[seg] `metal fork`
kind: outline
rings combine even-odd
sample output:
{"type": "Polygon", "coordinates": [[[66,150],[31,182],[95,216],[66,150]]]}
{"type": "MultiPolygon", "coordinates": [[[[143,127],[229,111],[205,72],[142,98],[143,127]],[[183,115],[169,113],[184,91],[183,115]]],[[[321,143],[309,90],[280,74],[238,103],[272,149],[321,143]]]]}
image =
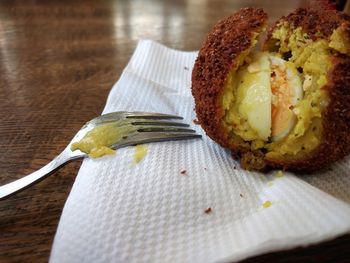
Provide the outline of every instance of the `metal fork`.
{"type": "Polygon", "coordinates": [[[105,114],[95,118],[88,122],[82,127],[63,151],[50,162],[40,169],[20,179],[4,185],[0,187],[0,200],[26,188],[42,179],[56,169],[69,161],[89,156],[87,154],[78,150],[72,151],[71,148],[72,143],[80,141],[86,134],[94,128],[100,125],[118,121],[122,125],[129,125],[131,128],[127,135],[123,136],[123,138],[111,146],[111,148],[116,149],[128,146],[153,142],[199,138],[202,135],[196,134],[194,130],[188,129],[189,125],[175,120],[184,119],[178,116],[158,113],[140,112],[124,112],[116,112],[105,114]]]}

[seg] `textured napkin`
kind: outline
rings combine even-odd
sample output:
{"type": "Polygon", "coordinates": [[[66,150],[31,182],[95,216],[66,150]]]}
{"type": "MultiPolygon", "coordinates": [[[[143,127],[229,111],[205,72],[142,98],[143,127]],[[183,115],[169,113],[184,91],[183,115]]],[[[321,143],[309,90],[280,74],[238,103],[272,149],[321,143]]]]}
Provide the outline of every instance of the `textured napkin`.
{"type": "Polygon", "coordinates": [[[203,139],[148,144],[146,156],[138,164],[134,163],[135,147],[121,148],[115,156],[84,160],[63,211],[54,241],[50,261],[55,262],[220,262],[235,261],[259,254],[313,244],[350,232],[350,158],[341,161],[325,171],[311,175],[284,173],[282,177],[276,171],[266,174],[241,170],[237,162],[231,158],[230,153],[211,141],[199,126],[193,123],[195,117],[193,100],[191,96],[191,72],[197,52],[178,52],[151,41],[140,41],[135,52],[120,79],[111,90],[104,113],[121,110],[162,112],[183,116],[185,121],[203,135],[203,139]]]}

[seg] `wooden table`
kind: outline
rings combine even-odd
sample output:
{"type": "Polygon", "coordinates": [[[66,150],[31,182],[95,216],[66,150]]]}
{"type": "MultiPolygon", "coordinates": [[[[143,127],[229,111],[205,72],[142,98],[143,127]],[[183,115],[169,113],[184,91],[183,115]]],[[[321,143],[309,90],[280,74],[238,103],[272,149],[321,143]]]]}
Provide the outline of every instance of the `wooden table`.
{"type": "MultiPolygon", "coordinates": [[[[197,50],[206,33],[218,19],[243,6],[264,6],[273,20],[288,12],[305,1],[251,1],[208,1],[182,0],[165,2],[156,0],[148,1],[61,1],[26,1],[0,1],[0,184],[4,184],[34,171],[44,165],[62,150],[84,122],[101,113],[111,86],[117,81],[140,38],[149,38],[160,42],[173,48],[184,50],[197,50]]],[[[71,163],[54,173],[44,181],[4,201],[0,201],[0,262],[47,262],[61,212],[81,163],[77,161],[71,163]]],[[[306,259],[310,262],[349,261],[350,236],[346,235],[335,240],[307,248],[269,254],[250,259],[245,262],[261,262],[270,261],[283,262],[306,259]]]]}

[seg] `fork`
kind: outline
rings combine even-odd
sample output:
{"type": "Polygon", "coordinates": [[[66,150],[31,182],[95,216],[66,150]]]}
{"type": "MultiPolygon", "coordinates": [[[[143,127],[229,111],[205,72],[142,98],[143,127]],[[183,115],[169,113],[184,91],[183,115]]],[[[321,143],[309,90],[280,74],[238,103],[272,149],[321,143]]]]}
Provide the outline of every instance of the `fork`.
{"type": "Polygon", "coordinates": [[[109,113],[99,116],[89,121],[81,128],[63,151],[50,162],[38,170],[24,177],[4,185],[0,187],[0,200],[20,191],[39,181],[61,166],[72,160],[88,157],[87,154],[79,150],[72,151],[70,146],[74,143],[79,141],[90,131],[94,128],[100,125],[118,121],[122,125],[128,125],[133,128],[121,139],[109,147],[116,149],[128,146],[153,142],[199,138],[202,136],[195,133],[195,130],[189,129],[189,125],[175,120],[179,120],[183,119],[182,117],[168,114],[145,112],[132,112],[122,111],[109,113]]]}

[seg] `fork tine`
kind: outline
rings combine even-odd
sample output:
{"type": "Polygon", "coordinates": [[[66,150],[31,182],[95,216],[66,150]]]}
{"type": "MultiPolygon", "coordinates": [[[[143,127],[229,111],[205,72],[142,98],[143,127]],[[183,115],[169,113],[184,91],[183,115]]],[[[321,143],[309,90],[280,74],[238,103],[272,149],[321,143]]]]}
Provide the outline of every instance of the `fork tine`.
{"type": "Polygon", "coordinates": [[[176,119],[184,119],[180,116],[179,116],[167,114],[148,112],[142,112],[138,111],[134,112],[122,111],[118,111],[120,112],[113,112],[101,115],[89,121],[87,124],[90,124],[95,125],[104,123],[117,121],[125,119],[134,119],[136,120],[141,119],[146,121],[147,120],[155,120],[176,119]]]}
{"type": "Polygon", "coordinates": [[[131,122],[132,125],[136,125],[138,126],[143,125],[147,125],[164,126],[174,126],[185,127],[189,127],[189,124],[184,123],[180,122],[169,121],[165,121],[161,119],[160,120],[148,119],[138,119],[136,120],[131,122]]]}
{"type": "Polygon", "coordinates": [[[122,140],[116,144],[111,147],[115,149],[116,149],[128,146],[147,143],[156,142],[175,140],[184,140],[188,139],[201,138],[202,136],[198,134],[194,133],[181,132],[148,132],[146,133],[138,133],[127,138],[122,140]]]}
{"type": "Polygon", "coordinates": [[[159,113],[147,112],[124,112],[126,118],[131,118],[136,119],[140,118],[155,119],[184,119],[180,116],[168,114],[159,113]]]}
{"type": "Polygon", "coordinates": [[[89,121],[88,123],[93,124],[99,124],[107,122],[111,122],[120,120],[124,118],[123,113],[124,112],[112,112],[110,113],[104,114],[97,117],[89,121]]]}
{"type": "Polygon", "coordinates": [[[182,127],[166,126],[155,126],[149,125],[151,126],[143,126],[136,130],[141,133],[160,132],[175,132],[173,133],[179,132],[188,133],[192,133],[196,132],[195,130],[182,127]]]}

